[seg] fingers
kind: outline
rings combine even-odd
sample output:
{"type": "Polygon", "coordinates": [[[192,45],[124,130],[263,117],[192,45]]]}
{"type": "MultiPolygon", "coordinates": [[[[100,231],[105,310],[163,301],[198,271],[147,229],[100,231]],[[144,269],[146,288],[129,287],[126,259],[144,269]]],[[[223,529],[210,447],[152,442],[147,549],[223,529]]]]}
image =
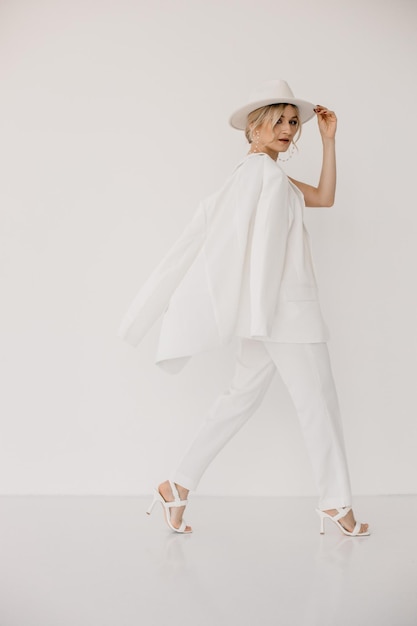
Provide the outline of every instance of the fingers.
{"type": "Polygon", "coordinates": [[[330,110],[325,107],[321,105],[315,105],[317,106],[313,109],[316,114],[324,117],[329,116],[336,118],[335,112],[330,110]]]}
{"type": "Polygon", "coordinates": [[[321,105],[317,105],[314,109],[317,116],[318,127],[322,136],[326,138],[333,138],[335,135],[337,124],[337,118],[334,112],[321,105]]]}

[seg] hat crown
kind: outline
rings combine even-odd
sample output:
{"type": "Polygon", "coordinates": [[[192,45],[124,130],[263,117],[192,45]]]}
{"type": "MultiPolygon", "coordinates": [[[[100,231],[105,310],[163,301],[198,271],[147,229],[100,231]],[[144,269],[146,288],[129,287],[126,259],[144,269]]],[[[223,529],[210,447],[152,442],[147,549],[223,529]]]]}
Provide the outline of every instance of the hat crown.
{"type": "Polygon", "coordinates": [[[291,89],[286,81],[281,79],[276,79],[264,82],[252,91],[247,103],[235,111],[228,120],[231,126],[240,130],[245,130],[248,116],[251,112],[265,106],[282,103],[287,103],[297,106],[299,115],[300,122],[304,123],[315,116],[314,107],[316,106],[312,103],[295,97],[291,89]]]}
{"type": "Polygon", "coordinates": [[[285,80],[271,80],[263,83],[254,90],[250,95],[249,100],[253,102],[260,101],[265,99],[276,98],[279,100],[286,99],[284,98],[294,99],[294,95],[291,89],[288,84],[285,80]]]}

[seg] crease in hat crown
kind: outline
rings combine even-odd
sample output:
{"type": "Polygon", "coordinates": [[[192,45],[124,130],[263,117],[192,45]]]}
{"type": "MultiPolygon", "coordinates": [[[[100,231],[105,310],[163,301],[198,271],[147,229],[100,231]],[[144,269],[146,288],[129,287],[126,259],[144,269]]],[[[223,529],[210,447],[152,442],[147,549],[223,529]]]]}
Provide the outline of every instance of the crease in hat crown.
{"type": "Polygon", "coordinates": [[[315,116],[314,110],[315,106],[313,103],[295,97],[291,89],[285,80],[280,79],[276,80],[270,80],[263,83],[256,88],[251,93],[246,104],[235,110],[229,118],[229,122],[232,127],[239,130],[245,130],[247,122],[247,116],[253,111],[267,105],[283,103],[293,104],[297,106],[301,123],[305,123],[315,116]]]}

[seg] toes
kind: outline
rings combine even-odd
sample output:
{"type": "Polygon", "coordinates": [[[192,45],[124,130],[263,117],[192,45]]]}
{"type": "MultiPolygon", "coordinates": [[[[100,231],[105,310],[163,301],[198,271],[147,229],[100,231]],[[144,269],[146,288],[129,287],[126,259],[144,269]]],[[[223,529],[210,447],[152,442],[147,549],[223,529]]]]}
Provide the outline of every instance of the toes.
{"type": "Polygon", "coordinates": [[[366,523],[361,523],[361,526],[358,534],[363,534],[367,532],[369,525],[366,523]]]}

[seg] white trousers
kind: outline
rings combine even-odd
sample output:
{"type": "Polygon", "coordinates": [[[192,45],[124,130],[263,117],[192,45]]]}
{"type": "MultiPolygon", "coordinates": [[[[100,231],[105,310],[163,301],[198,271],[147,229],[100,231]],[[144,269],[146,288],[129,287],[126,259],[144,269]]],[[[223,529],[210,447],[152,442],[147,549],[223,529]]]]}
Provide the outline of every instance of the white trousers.
{"type": "Polygon", "coordinates": [[[291,397],[298,416],[307,450],[312,466],[314,480],[319,496],[318,508],[327,509],[351,505],[351,489],[339,405],[330,363],[327,343],[280,343],[239,337],[234,376],[228,389],[218,397],[209,410],[201,427],[170,479],[190,490],[195,490],[205,470],[218,453],[259,407],[277,369],[291,397]]]}

